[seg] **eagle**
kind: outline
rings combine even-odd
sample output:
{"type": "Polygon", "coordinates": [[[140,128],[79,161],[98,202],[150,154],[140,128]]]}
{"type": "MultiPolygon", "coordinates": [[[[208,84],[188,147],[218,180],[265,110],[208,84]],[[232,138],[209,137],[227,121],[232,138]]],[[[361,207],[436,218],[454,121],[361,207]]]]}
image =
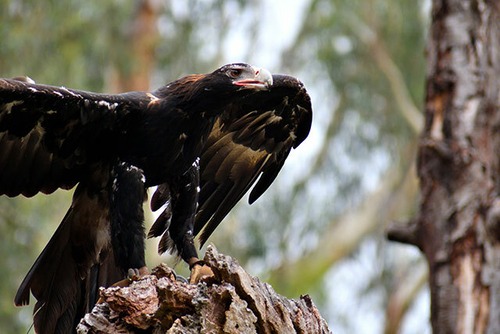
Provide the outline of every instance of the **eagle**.
{"type": "Polygon", "coordinates": [[[152,92],[131,92],[109,95],[38,84],[28,78],[0,79],[0,195],[30,197],[40,193],[50,194],[58,189],[75,189],[70,207],[56,231],[23,280],[15,297],[15,305],[28,305],[31,292],[37,301],[34,312],[34,328],[39,333],[72,333],[80,319],[97,301],[99,287],[106,287],[127,277],[130,269],[143,273],[147,271],[145,260],[145,235],[143,204],[147,199],[147,188],[157,186],[150,203],[153,211],[163,209],[149,231],[147,237],[160,237],[158,249],[160,253],[168,251],[182,259],[190,266],[192,283],[199,279],[204,265],[198,258],[195,243],[196,235],[202,245],[235,205],[253,185],[248,202],[253,202],[265,192],[277,176],[292,148],[296,148],[308,135],[312,120],[312,110],[310,98],[303,84],[296,78],[286,75],[271,75],[269,71],[243,63],[227,64],[210,73],[187,75],[152,92]]]}

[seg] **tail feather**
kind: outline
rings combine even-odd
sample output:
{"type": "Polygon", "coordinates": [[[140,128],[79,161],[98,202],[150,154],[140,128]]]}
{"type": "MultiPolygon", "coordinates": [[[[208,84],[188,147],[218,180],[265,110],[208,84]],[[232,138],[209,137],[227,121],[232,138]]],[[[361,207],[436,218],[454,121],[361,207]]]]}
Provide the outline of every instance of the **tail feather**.
{"type": "Polygon", "coordinates": [[[34,327],[36,332],[40,334],[75,332],[76,326],[85,313],[89,312],[98,299],[98,287],[109,286],[125,277],[129,268],[140,268],[145,265],[144,256],[144,233],[142,204],[146,195],[141,171],[124,164],[117,164],[112,170],[100,169],[101,176],[97,174],[92,175],[92,184],[80,183],[75,192],[71,206],[58,228],[22,282],[15,297],[15,304],[19,306],[28,304],[30,291],[37,300],[34,315],[34,327]]]}
{"type": "MultiPolygon", "coordinates": [[[[92,285],[99,284],[98,280],[91,280],[91,276],[100,276],[98,273],[92,275],[91,271],[96,265],[108,261],[109,251],[105,251],[111,246],[108,197],[105,193],[95,194],[83,185],[79,185],[75,192],[72,205],[58,228],[34,264],[21,284],[15,298],[15,305],[24,305],[29,303],[29,294],[30,290],[37,301],[35,305],[34,326],[37,333],[69,333],[74,332],[75,326],[78,321],[91,306],[89,302],[96,301],[98,287],[92,285]],[[88,296],[91,292],[95,296],[88,296]]],[[[117,270],[116,266],[112,269],[117,270]]]]}
{"type": "Polygon", "coordinates": [[[37,301],[34,310],[34,325],[37,333],[67,333],[72,331],[72,325],[76,316],[76,305],[80,304],[81,298],[79,291],[81,280],[77,274],[77,266],[72,256],[69,240],[71,229],[71,223],[72,209],[70,209],[62,222],[22,282],[15,297],[15,304],[19,306],[28,304],[30,290],[37,301]]]}

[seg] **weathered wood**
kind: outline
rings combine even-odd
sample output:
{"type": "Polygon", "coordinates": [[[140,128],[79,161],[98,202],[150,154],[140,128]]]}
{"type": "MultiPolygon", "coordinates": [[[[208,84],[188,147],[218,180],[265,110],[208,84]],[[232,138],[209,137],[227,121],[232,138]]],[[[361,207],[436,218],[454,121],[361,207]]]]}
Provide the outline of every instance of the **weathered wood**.
{"type": "Polygon", "coordinates": [[[271,286],[250,275],[232,258],[218,253],[214,247],[209,246],[205,256],[206,263],[213,271],[215,276],[202,283],[195,285],[176,280],[173,270],[163,265],[156,267],[152,274],[134,281],[127,287],[110,287],[101,291],[101,297],[104,302],[96,306],[91,313],[87,314],[78,326],[78,333],[316,333],[330,333],[327,324],[321,316],[309,296],[301,296],[299,300],[291,300],[277,294],[271,286]]]}

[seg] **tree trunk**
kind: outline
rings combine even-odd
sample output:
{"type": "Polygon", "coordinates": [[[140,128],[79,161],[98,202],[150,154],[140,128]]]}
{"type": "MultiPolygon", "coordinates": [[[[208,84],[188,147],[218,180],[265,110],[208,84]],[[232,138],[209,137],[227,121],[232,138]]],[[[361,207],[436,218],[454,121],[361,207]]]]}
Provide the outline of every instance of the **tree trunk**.
{"type": "Polygon", "coordinates": [[[432,21],[427,50],[427,73],[425,114],[426,118],[424,131],[420,141],[418,163],[421,194],[420,213],[405,232],[394,230],[389,232],[389,238],[417,245],[427,257],[429,267],[431,298],[431,320],[434,333],[500,333],[500,182],[499,178],[500,136],[500,3],[495,1],[452,0],[433,0],[432,21]]]}
{"type": "Polygon", "coordinates": [[[177,281],[171,268],[161,265],[153,270],[153,274],[134,281],[127,287],[110,287],[101,291],[102,303],[96,305],[93,311],[84,317],[78,327],[78,333],[235,333],[306,333],[317,334],[330,332],[327,326],[309,296],[303,296],[298,300],[290,300],[276,294],[271,286],[251,276],[231,258],[218,253],[213,247],[209,246],[205,258],[206,264],[210,266],[215,276],[206,282],[195,285],[177,281]]]}
{"type": "Polygon", "coordinates": [[[157,27],[159,14],[159,4],[152,0],[139,0],[134,15],[134,16],[124,32],[123,37],[127,44],[124,50],[127,54],[122,56],[120,65],[113,69],[112,75],[108,79],[108,90],[113,92],[138,91],[146,91],[150,90],[150,81],[156,61],[155,51],[159,36],[157,27]]]}

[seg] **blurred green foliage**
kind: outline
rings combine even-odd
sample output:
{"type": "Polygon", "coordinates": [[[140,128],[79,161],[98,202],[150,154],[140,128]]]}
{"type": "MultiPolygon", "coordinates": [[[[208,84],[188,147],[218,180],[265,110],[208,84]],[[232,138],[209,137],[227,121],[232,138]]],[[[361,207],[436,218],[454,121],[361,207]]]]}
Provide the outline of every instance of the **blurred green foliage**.
{"type": "MultiPolygon", "coordinates": [[[[388,79],[374,58],[374,46],[381,48],[400,71],[412,103],[422,108],[425,67],[423,54],[426,20],[423,1],[397,0],[310,0],[305,4],[295,41],[281,54],[281,71],[300,76],[312,94],[315,111],[312,145],[303,151],[304,159],[297,159],[295,167],[288,166],[268,193],[247,211],[245,204],[231,214],[211,240],[223,251],[236,257],[256,274],[263,275],[281,264],[307,255],[309,250],[320,247],[321,234],[341,214],[355,207],[373,187],[389,167],[399,165],[405,171],[414,157],[413,147],[417,136],[403,117],[388,79]]],[[[140,1],[112,0],[108,1],[0,0],[0,77],[28,75],[37,82],[95,91],[106,91],[113,71],[130,72],[134,65],[130,50],[129,38],[132,22],[140,1]]],[[[158,2],[158,38],[155,51],[156,67],[151,79],[153,88],[184,74],[209,71],[225,62],[227,49],[243,45],[248,50],[245,61],[252,62],[258,55],[262,34],[273,34],[271,24],[268,31],[260,31],[267,1],[217,0],[197,1],[195,0],[158,2]],[[231,36],[231,28],[243,25],[248,28],[242,36],[231,36]]],[[[12,300],[18,285],[69,207],[71,192],[59,191],[49,196],[39,195],[32,199],[0,197],[0,231],[2,235],[0,267],[4,272],[4,279],[0,281],[0,327],[4,333],[25,333],[31,321],[30,309],[14,309],[12,300]]],[[[366,277],[366,286],[388,295],[391,286],[393,263],[388,258],[382,233],[369,237],[379,247],[372,255],[380,270],[366,277]]],[[[327,281],[320,285],[304,282],[301,286],[279,292],[294,296],[308,292],[326,309],[328,300],[327,281]]],[[[155,240],[148,244],[148,252],[154,252],[157,244],[155,240]]],[[[325,263],[324,277],[333,264],[325,263]]],[[[361,251],[348,255],[355,260],[361,251]]],[[[288,15],[284,11],[273,15],[288,15]]]]}

